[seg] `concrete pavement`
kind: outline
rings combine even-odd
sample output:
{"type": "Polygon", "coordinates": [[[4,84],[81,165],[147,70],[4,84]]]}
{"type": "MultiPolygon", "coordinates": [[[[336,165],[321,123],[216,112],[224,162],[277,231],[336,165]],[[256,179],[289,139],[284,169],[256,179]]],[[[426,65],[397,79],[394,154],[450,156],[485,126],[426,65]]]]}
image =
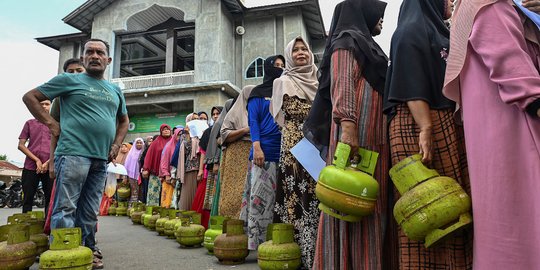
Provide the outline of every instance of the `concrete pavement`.
{"type": "MultiPolygon", "coordinates": [[[[236,270],[251,269],[259,269],[257,265],[256,252],[251,252],[244,264],[233,266],[229,266],[221,265],[215,257],[207,254],[206,248],[181,248],[175,240],[169,239],[162,236],[158,236],[157,232],[148,230],[141,225],[133,225],[130,219],[126,217],[104,216],[100,216],[97,235],[98,247],[102,250],[104,257],[103,262],[106,269],[162,269],[166,270],[179,269],[193,270],[200,269],[214,270],[221,269],[232,269],[236,270]]],[[[8,216],[22,211],[19,209],[11,209],[5,208],[0,210],[0,225],[6,224],[8,216]]],[[[38,262],[29,269],[38,269],[38,262]]]]}

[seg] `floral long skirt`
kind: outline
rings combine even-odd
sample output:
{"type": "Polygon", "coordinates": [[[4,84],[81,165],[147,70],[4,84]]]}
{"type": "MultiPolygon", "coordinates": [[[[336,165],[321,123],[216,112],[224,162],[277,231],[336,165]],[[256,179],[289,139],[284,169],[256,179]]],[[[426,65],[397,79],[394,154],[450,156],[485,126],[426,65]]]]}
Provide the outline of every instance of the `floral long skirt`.
{"type": "Polygon", "coordinates": [[[160,204],[161,184],[160,178],[156,175],[150,174],[149,179],[147,195],[147,205],[150,206],[159,206],[160,204]]]}

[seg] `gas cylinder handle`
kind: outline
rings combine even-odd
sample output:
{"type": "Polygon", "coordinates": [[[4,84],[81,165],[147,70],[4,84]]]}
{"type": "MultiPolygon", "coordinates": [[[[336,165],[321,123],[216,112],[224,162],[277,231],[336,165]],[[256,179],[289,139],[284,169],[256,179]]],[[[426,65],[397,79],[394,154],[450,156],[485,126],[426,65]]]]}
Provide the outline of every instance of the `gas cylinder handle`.
{"type": "Polygon", "coordinates": [[[340,169],[344,169],[346,168],[348,163],[351,150],[351,146],[347,144],[340,142],[338,142],[334,155],[333,163],[336,167],[340,169]]]}

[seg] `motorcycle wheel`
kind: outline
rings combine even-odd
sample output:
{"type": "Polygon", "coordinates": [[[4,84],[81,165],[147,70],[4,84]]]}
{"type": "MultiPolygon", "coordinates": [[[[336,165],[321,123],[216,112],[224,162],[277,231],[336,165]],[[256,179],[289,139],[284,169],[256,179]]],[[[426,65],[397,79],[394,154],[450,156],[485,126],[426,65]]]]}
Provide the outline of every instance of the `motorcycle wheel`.
{"type": "Polygon", "coordinates": [[[35,196],[34,198],[33,205],[39,208],[44,208],[45,204],[45,194],[44,196],[43,192],[38,191],[35,196]]]}
{"type": "Polygon", "coordinates": [[[0,208],[4,208],[6,206],[7,198],[6,196],[0,196],[0,208]]]}
{"type": "Polygon", "coordinates": [[[18,198],[12,194],[12,195],[9,196],[7,200],[7,206],[10,208],[18,208],[22,207],[22,199],[18,198]]]}

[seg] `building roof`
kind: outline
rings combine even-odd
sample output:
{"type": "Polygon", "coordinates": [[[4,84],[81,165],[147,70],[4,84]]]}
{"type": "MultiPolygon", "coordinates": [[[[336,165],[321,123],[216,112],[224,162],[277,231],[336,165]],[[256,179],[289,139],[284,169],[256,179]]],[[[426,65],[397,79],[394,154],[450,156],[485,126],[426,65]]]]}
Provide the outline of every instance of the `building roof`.
{"type": "Polygon", "coordinates": [[[66,34],[54,36],[36,38],[37,41],[47,46],[56,50],[59,50],[62,44],[66,42],[75,41],[84,41],[88,39],[89,39],[89,34],[82,32],[78,33],[66,34]]]}
{"type": "Polygon", "coordinates": [[[22,169],[15,165],[9,162],[4,160],[0,160],[0,170],[22,170],[22,169]]]}
{"type": "MultiPolygon", "coordinates": [[[[244,4],[242,0],[221,0],[228,9],[233,15],[242,15],[254,11],[280,9],[292,6],[301,6],[310,37],[318,39],[325,37],[325,33],[324,26],[318,0],[301,0],[290,2],[264,6],[259,6],[247,8],[244,4]]],[[[74,27],[85,33],[90,33],[92,29],[92,23],[94,16],[105,9],[116,0],[88,0],[86,2],[62,19],[65,23],[74,27]]]]}

